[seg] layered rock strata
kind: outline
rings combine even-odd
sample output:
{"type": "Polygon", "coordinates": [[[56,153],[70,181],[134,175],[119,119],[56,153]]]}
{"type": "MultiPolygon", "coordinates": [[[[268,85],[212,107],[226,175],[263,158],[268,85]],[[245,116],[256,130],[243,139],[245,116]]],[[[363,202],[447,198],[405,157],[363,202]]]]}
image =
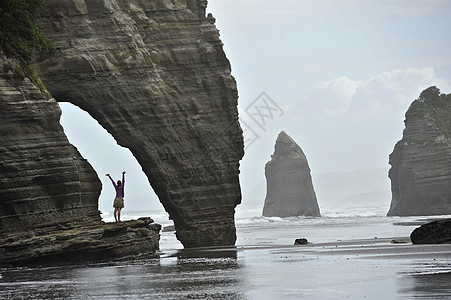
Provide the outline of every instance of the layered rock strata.
{"type": "Polygon", "coordinates": [[[117,223],[105,223],[100,225],[96,222],[83,222],[81,226],[77,219],[72,218],[65,221],[61,221],[56,225],[43,224],[35,227],[32,231],[26,231],[19,233],[11,233],[0,238],[0,266],[22,266],[63,265],[80,263],[109,261],[130,256],[136,256],[153,255],[159,248],[159,233],[161,226],[153,223],[153,219],[145,218],[117,223]]]}
{"type": "Polygon", "coordinates": [[[267,181],[267,193],[263,210],[263,216],[269,217],[310,216],[320,216],[320,212],[311,177],[310,170],[307,159],[301,148],[292,138],[283,131],[278,135],[276,142],[274,154],[271,156],[271,160],[265,165],[265,173],[267,181]]]}
{"type": "Polygon", "coordinates": [[[59,122],[61,111],[57,102],[52,98],[43,95],[28,78],[23,78],[23,72],[18,63],[13,60],[8,60],[0,53],[0,134],[1,138],[0,155],[0,235],[12,232],[28,230],[39,224],[52,222],[56,223],[71,217],[90,222],[96,221],[100,223],[100,214],[98,210],[98,199],[101,189],[101,183],[91,166],[68,141],[59,122]]]}
{"type": "Polygon", "coordinates": [[[447,219],[443,220],[439,220],[428,223],[421,226],[413,231],[410,236],[411,240],[413,244],[451,244],[451,219],[447,219]]]}
{"type": "Polygon", "coordinates": [[[392,199],[390,208],[388,212],[388,216],[438,215],[451,214],[451,95],[440,94],[440,90],[435,87],[430,87],[421,93],[420,97],[412,103],[406,113],[405,126],[402,139],[396,144],[393,151],[390,155],[389,162],[391,166],[389,177],[391,181],[392,199]]]}
{"type": "Polygon", "coordinates": [[[46,85],[57,101],[68,101],[86,111],[111,133],[120,145],[129,148],[142,167],[159,199],[175,224],[177,238],[187,247],[226,245],[233,245],[236,239],[234,220],[234,207],[242,201],[239,180],[239,162],[243,154],[243,143],[242,132],[238,122],[236,82],[231,75],[230,64],[224,53],[214,18],[206,15],[206,0],[149,1],[117,0],[84,1],[74,0],[48,0],[46,12],[39,20],[44,32],[54,43],[59,54],[51,60],[39,61],[36,66],[46,85]]]}
{"type": "Polygon", "coordinates": [[[0,148],[0,266],[81,263],[96,261],[103,259],[117,259],[125,256],[155,253],[159,247],[159,235],[160,225],[153,224],[150,218],[117,224],[103,224],[98,209],[98,199],[101,189],[101,183],[91,166],[68,141],[59,122],[61,111],[55,99],[43,94],[28,78],[24,78],[23,70],[15,60],[8,60],[0,52],[0,134],[2,141],[0,148]]]}

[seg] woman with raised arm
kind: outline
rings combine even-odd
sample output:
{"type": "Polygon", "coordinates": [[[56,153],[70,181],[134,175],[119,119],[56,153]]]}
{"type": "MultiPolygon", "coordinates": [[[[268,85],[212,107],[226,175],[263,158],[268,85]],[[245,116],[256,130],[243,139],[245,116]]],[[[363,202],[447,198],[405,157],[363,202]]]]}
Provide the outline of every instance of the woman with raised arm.
{"type": "Polygon", "coordinates": [[[112,178],[111,178],[110,174],[106,174],[106,176],[108,176],[112,183],[116,191],[116,195],[113,203],[114,211],[114,217],[116,222],[121,222],[120,217],[121,210],[124,206],[124,197],[125,177],[125,171],[123,171],[122,174],[122,181],[118,180],[116,184],[112,178]]]}

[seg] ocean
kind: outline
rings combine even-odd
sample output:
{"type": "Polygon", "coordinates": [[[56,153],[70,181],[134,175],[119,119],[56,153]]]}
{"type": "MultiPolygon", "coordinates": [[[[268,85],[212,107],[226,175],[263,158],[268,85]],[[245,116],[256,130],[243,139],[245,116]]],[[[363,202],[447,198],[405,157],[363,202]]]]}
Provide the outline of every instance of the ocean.
{"type": "MultiPolygon", "coordinates": [[[[407,240],[412,230],[428,220],[450,216],[410,217],[386,217],[387,208],[382,206],[366,207],[353,206],[344,208],[330,207],[321,207],[322,217],[261,218],[261,208],[238,208],[236,215],[237,238],[236,247],[220,249],[184,249],[176,239],[173,231],[165,230],[161,231],[160,252],[155,258],[142,259],[135,257],[107,263],[39,268],[0,268],[0,299],[7,299],[413,299],[451,299],[451,264],[448,257],[451,253],[451,245],[413,245],[407,240]],[[306,245],[293,245],[296,238],[305,238],[310,242],[306,245]]],[[[149,216],[165,228],[173,224],[164,211],[148,211],[130,212],[123,210],[122,220],[135,219],[142,216],[149,216]]],[[[106,212],[101,215],[105,221],[113,221],[112,212],[106,212]]]]}

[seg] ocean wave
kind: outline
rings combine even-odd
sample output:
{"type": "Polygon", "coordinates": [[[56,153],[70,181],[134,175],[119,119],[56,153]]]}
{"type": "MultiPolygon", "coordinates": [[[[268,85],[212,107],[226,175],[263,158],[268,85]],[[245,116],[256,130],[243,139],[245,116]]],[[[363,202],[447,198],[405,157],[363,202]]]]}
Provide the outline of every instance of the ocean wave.
{"type": "Polygon", "coordinates": [[[318,223],[345,222],[360,222],[364,219],[372,218],[377,219],[383,218],[386,219],[386,209],[379,207],[356,207],[346,208],[326,207],[321,210],[321,217],[298,216],[294,217],[265,217],[261,215],[261,209],[247,209],[238,211],[236,217],[236,224],[241,225],[262,224],[260,225],[277,223],[281,224],[288,223],[292,224],[299,223],[309,223],[313,224],[318,223]]]}

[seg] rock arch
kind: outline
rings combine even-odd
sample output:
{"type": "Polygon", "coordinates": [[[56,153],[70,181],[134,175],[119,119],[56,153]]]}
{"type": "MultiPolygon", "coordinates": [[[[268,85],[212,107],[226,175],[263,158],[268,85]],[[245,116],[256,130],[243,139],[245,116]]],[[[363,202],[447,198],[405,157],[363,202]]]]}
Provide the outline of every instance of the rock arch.
{"type": "Polygon", "coordinates": [[[58,51],[57,56],[50,60],[38,61],[36,67],[45,84],[57,101],[71,102],[86,111],[104,127],[116,140],[118,144],[129,149],[138,160],[165,209],[174,221],[177,237],[185,247],[233,245],[236,239],[234,220],[234,208],[241,200],[239,181],[239,161],[243,155],[243,143],[242,132],[238,122],[236,83],[231,75],[230,65],[224,53],[213,18],[205,16],[206,1],[191,2],[187,5],[172,5],[168,7],[161,1],[149,1],[131,6],[129,1],[119,0],[87,1],[81,12],[77,5],[78,1],[47,0],[47,8],[40,21],[44,32],[54,43],[58,51]]]}
{"type": "Polygon", "coordinates": [[[62,111],[60,122],[70,143],[74,145],[85,159],[90,163],[97,173],[102,182],[102,190],[99,199],[99,208],[102,213],[108,212],[112,212],[112,203],[115,193],[108,178],[103,175],[110,173],[113,178],[119,179],[123,170],[127,170],[127,186],[126,211],[147,210],[158,210],[162,208],[157,196],[156,196],[139,164],[128,149],[118,146],[113,137],[109,134],[86,112],[75,106],[70,103],[59,103],[62,111]]]}

